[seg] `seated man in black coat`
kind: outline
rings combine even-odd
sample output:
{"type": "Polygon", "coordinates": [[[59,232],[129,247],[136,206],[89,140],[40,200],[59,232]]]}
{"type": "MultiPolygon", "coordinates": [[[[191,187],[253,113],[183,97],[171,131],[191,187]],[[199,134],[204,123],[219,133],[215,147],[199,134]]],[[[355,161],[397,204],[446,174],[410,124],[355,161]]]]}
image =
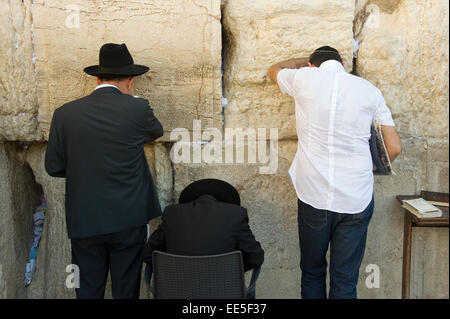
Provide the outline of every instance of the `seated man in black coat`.
{"type": "Polygon", "coordinates": [[[196,256],[214,255],[239,250],[243,253],[244,272],[262,265],[264,258],[264,251],[249,228],[247,210],[240,206],[240,198],[236,189],[226,182],[213,179],[205,179],[194,182],[184,189],[180,195],[179,204],[167,206],[162,215],[162,222],[150,237],[144,251],[144,260],[151,268],[152,262],[152,251],[157,250],[179,255],[196,256]]]}

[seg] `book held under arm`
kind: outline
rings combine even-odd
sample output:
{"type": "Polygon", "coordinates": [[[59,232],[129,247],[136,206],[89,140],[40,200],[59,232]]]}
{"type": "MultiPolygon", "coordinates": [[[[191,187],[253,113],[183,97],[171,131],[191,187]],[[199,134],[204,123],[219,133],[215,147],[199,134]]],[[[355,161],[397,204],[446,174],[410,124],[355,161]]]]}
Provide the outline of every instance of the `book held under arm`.
{"type": "Polygon", "coordinates": [[[389,157],[384,141],[381,130],[381,126],[378,122],[374,121],[371,128],[371,137],[369,141],[370,150],[374,167],[372,172],[376,175],[396,175],[392,168],[392,164],[389,157]]]}

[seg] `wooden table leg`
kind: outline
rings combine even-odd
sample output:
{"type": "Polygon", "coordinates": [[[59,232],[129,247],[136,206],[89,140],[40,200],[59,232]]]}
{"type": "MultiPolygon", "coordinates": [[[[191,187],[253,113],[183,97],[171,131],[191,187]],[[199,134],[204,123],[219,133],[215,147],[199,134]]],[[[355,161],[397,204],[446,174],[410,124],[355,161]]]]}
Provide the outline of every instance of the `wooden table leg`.
{"type": "Polygon", "coordinates": [[[405,211],[404,224],[404,230],[403,253],[403,257],[402,280],[402,299],[410,299],[410,291],[411,269],[411,259],[412,237],[412,219],[409,213],[405,211]]]}

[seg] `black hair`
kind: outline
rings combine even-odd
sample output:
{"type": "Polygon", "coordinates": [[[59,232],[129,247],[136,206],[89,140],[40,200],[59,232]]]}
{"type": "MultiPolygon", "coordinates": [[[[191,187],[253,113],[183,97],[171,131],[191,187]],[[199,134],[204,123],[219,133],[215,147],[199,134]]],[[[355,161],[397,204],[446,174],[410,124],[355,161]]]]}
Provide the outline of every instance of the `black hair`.
{"type": "Polygon", "coordinates": [[[328,46],[322,46],[314,51],[311,55],[309,61],[312,64],[318,67],[324,62],[330,60],[335,60],[341,63],[342,63],[342,59],[339,53],[335,48],[328,46]]]}
{"type": "Polygon", "coordinates": [[[101,80],[99,81],[103,82],[108,81],[119,82],[121,81],[129,78],[133,76],[112,75],[101,75],[97,77],[101,80]]]}

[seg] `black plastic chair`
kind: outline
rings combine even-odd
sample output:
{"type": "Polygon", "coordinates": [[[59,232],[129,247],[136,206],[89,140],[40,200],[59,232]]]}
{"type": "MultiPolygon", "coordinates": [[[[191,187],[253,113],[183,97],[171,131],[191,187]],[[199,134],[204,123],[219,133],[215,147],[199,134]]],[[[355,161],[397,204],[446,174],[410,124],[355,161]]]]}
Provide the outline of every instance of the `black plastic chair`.
{"type": "Polygon", "coordinates": [[[145,271],[145,279],[147,286],[153,294],[154,299],[255,299],[255,285],[260,272],[260,267],[253,270],[251,280],[248,288],[245,287],[245,281],[242,257],[242,253],[238,251],[217,255],[205,256],[184,256],[171,254],[159,251],[153,251],[153,268],[154,276],[153,288],[150,285],[152,274],[148,265],[145,271]]]}

